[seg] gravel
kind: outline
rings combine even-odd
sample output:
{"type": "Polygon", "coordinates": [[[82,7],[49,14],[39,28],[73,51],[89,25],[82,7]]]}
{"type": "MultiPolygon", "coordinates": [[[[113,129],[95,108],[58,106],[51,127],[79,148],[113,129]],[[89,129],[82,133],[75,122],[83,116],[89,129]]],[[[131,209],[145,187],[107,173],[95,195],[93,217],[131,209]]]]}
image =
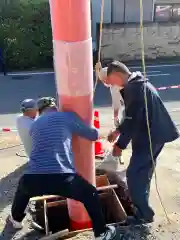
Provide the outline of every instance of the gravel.
{"type": "MultiPolygon", "coordinates": [[[[180,215],[178,214],[180,211],[180,190],[179,186],[180,178],[179,170],[180,162],[180,143],[175,141],[175,144],[170,144],[165,150],[161,158],[163,158],[158,167],[158,178],[163,179],[163,184],[160,184],[160,188],[163,199],[168,210],[168,215],[172,220],[171,224],[167,224],[164,219],[164,216],[158,200],[154,185],[152,187],[152,195],[151,200],[157,213],[157,222],[152,225],[137,227],[122,228],[118,227],[116,239],[120,239],[120,233],[124,232],[125,234],[122,239],[126,240],[135,239],[154,240],[152,239],[163,240],[175,240],[180,239],[180,215]],[[169,156],[171,156],[171,164],[169,164],[169,156]]],[[[15,240],[19,239],[35,240],[41,238],[40,234],[30,228],[30,217],[28,216],[25,221],[25,225],[22,231],[14,232],[11,226],[6,225],[6,218],[10,211],[10,207],[18,181],[24,170],[27,160],[28,159],[16,156],[16,152],[23,154],[23,150],[17,137],[14,133],[8,133],[4,136],[0,135],[0,157],[1,161],[0,176],[0,233],[1,231],[0,239],[7,240],[13,239],[15,240]]],[[[92,232],[84,232],[70,239],[85,240],[89,240],[94,238],[92,232]]],[[[125,159],[131,154],[127,151],[124,155],[125,159]]]]}

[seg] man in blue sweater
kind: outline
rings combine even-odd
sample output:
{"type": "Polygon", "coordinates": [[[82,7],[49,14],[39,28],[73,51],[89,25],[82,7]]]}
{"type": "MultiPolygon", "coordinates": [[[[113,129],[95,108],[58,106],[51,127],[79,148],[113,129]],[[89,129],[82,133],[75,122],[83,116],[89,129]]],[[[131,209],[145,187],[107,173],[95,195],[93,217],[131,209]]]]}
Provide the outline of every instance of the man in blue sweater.
{"type": "Polygon", "coordinates": [[[127,171],[127,182],[131,199],[135,208],[135,217],[129,217],[127,223],[143,223],[152,222],[154,218],[154,212],[149,205],[149,200],[150,184],[154,170],[154,164],[156,165],[157,158],[163,148],[165,143],[171,142],[175,140],[179,137],[179,133],[167,111],[158,93],[152,84],[139,72],[131,72],[122,62],[114,61],[108,66],[107,73],[107,77],[104,83],[114,86],[124,87],[121,93],[124,99],[125,109],[125,116],[124,120],[117,128],[117,129],[109,134],[108,138],[110,142],[115,141],[120,132],[119,138],[114,146],[113,155],[117,156],[121,155],[122,150],[126,148],[130,141],[132,142],[132,154],[127,171]],[[152,146],[152,154],[151,154],[149,133],[148,135],[147,118],[144,94],[144,90],[146,90],[149,124],[152,146]],[[153,154],[153,160],[151,159],[153,154]]]}
{"type": "Polygon", "coordinates": [[[43,195],[58,195],[79,201],[83,203],[92,221],[94,233],[97,240],[98,239],[109,240],[114,238],[116,234],[116,231],[114,227],[106,227],[105,221],[102,212],[98,194],[96,188],[76,173],[72,149],[72,135],[75,134],[91,141],[95,141],[99,138],[97,130],[88,126],[73,112],[58,112],[56,106],[54,99],[50,98],[43,98],[38,101],[38,107],[40,116],[33,124],[31,129],[32,145],[32,152],[31,152],[27,170],[20,180],[18,188],[12,206],[12,213],[8,219],[14,227],[18,229],[22,227],[21,223],[25,215],[25,210],[31,197],[43,195]]]}

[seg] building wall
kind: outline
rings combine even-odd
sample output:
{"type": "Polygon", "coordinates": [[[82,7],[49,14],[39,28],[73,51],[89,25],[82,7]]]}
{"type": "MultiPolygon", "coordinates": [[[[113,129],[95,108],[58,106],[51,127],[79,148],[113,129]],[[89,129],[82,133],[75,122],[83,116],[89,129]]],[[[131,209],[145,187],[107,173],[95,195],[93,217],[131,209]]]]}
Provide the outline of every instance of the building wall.
{"type": "MultiPolygon", "coordinates": [[[[102,0],[91,0],[92,12],[92,36],[93,40],[96,40],[96,31],[97,31],[96,27],[97,23],[100,23],[101,9],[101,4],[102,0]]],[[[104,13],[104,23],[111,23],[111,0],[105,0],[104,13]]]]}
{"type": "MultiPolygon", "coordinates": [[[[104,13],[104,23],[115,23],[134,22],[139,22],[140,16],[140,9],[139,0],[105,0],[104,13]]],[[[101,4],[102,0],[91,0],[92,14],[92,34],[93,40],[96,40],[96,26],[100,21],[101,8],[101,4]]],[[[154,0],[143,0],[144,8],[144,21],[152,21],[154,13],[154,0]]]]}
{"type": "MultiPolygon", "coordinates": [[[[103,30],[102,49],[102,58],[107,59],[130,60],[134,60],[141,59],[141,54],[140,33],[139,24],[130,24],[126,25],[120,24],[111,24],[109,25],[105,25],[103,30]]],[[[144,34],[145,54],[146,58],[150,59],[154,59],[160,57],[169,57],[180,56],[180,23],[151,23],[149,24],[145,24],[144,29],[144,34]]]]}
{"type": "Polygon", "coordinates": [[[112,0],[112,23],[124,23],[125,13],[125,0],[112,0]]]}
{"type": "MultiPolygon", "coordinates": [[[[140,0],[125,0],[125,22],[140,22],[140,0]]],[[[148,21],[148,22],[153,20],[154,12],[154,0],[143,0],[143,8],[144,12],[143,17],[144,17],[144,21],[148,21]]]]}

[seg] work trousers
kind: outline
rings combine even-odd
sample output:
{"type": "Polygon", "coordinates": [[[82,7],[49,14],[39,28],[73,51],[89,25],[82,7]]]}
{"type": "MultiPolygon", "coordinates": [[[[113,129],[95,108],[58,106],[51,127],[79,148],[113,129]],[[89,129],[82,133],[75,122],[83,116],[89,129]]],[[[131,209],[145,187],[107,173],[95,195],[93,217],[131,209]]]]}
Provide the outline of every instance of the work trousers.
{"type": "Polygon", "coordinates": [[[58,195],[66,198],[73,199],[79,201],[83,203],[92,221],[94,233],[96,237],[105,232],[106,226],[104,218],[102,213],[101,206],[97,190],[94,186],[90,184],[84,179],[80,176],[76,174],[26,174],[21,177],[13,203],[12,208],[12,216],[15,221],[21,222],[25,216],[25,210],[28,204],[30,198],[35,196],[48,195],[58,195]]]}
{"type": "MultiPolygon", "coordinates": [[[[130,195],[133,204],[136,210],[135,212],[135,216],[139,219],[145,220],[145,221],[149,222],[153,221],[153,218],[155,214],[153,210],[149,205],[149,201],[150,187],[151,181],[154,171],[154,167],[151,156],[149,148],[145,148],[137,149],[133,149],[132,156],[130,160],[130,163],[127,170],[127,182],[130,195]]],[[[165,144],[153,144],[153,154],[154,160],[156,165],[158,155],[159,155],[164,145],[165,144]]]]}

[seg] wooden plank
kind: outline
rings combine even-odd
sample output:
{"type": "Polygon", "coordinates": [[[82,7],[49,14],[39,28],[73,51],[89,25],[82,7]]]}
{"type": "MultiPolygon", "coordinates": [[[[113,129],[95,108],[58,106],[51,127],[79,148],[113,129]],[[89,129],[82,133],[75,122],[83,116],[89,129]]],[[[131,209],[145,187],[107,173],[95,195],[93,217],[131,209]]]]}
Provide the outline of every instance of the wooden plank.
{"type": "Polygon", "coordinates": [[[44,202],[44,216],[45,230],[47,236],[49,233],[49,226],[47,212],[47,203],[45,199],[44,202]]]}
{"type": "Polygon", "coordinates": [[[116,184],[112,185],[110,185],[99,187],[97,189],[97,191],[104,191],[112,189],[118,188],[118,185],[116,184]]]}
{"type": "Polygon", "coordinates": [[[67,205],[67,200],[57,200],[59,201],[49,202],[48,201],[47,205],[48,208],[52,207],[56,207],[62,205],[62,206],[65,205],[63,206],[67,205]]]}
{"type": "MultiPolygon", "coordinates": [[[[50,207],[55,207],[61,205],[66,205],[66,200],[56,200],[58,201],[48,202],[47,205],[48,209],[50,207]]],[[[98,187],[97,190],[98,191],[106,191],[114,189],[118,187],[118,185],[114,184],[115,185],[111,185],[102,187],[98,187]]]]}
{"type": "Polygon", "coordinates": [[[63,197],[56,195],[45,195],[43,196],[39,196],[33,197],[29,200],[32,201],[41,201],[53,199],[58,198],[59,199],[63,197]]]}
{"type": "MultiPolygon", "coordinates": [[[[88,229],[79,230],[75,231],[70,231],[68,234],[67,238],[71,238],[74,237],[79,234],[85,232],[94,230],[92,228],[88,228],[88,229]]],[[[115,227],[120,225],[124,223],[124,221],[121,222],[109,224],[106,225],[108,226],[115,226],[115,227]]]]}
{"type": "Polygon", "coordinates": [[[116,207],[116,213],[118,217],[119,218],[123,221],[125,221],[127,219],[127,215],[118,197],[115,191],[114,190],[113,188],[112,191],[114,199],[114,204],[115,206],[113,207],[116,207]]]}
{"type": "Polygon", "coordinates": [[[106,175],[99,175],[101,176],[96,176],[96,187],[98,187],[110,185],[109,181],[106,175]]]}
{"type": "MultiPolygon", "coordinates": [[[[115,185],[109,185],[109,182],[106,176],[107,175],[101,175],[103,176],[99,176],[98,175],[97,180],[98,185],[97,183],[98,188],[97,186],[97,191],[105,191],[109,189],[117,188],[119,186],[115,185]]],[[[53,199],[61,199],[61,197],[63,201],[63,198],[61,196],[55,195],[45,195],[43,196],[39,196],[33,197],[29,200],[32,201],[41,201],[53,199]]]]}

